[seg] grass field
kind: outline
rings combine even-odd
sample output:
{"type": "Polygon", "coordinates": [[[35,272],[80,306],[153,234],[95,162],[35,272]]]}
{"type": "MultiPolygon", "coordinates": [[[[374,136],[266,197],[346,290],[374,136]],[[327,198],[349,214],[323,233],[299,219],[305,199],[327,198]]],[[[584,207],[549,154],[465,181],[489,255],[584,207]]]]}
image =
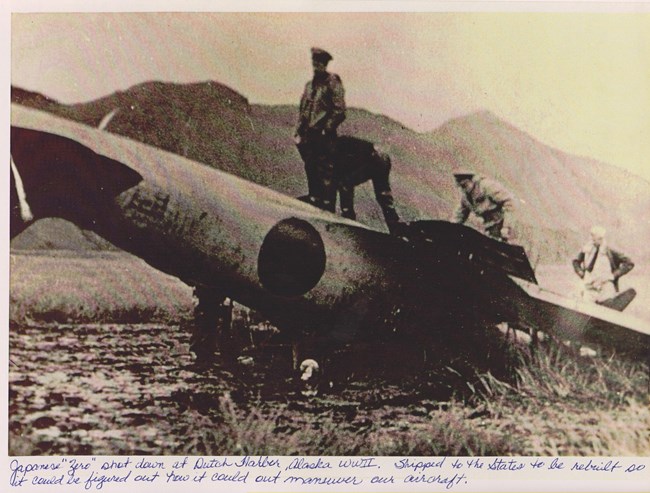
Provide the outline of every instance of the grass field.
{"type": "MultiPolygon", "coordinates": [[[[143,454],[413,455],[650,455],[650,416],[648,364],[617,359],[580,357],[562,347],[544,346],[532,358],[525,348],[512,348],[515,364],[510,377],[499,380],[487,371],[471,382],[460,379],[453,368],[396,379],[372,379],[352,376],[331,391],[315,398],[304,398],[292,384],[291,374],[257,368],[198,367],[188,349],[188,325],[192,308],[191,290],[174,278],[158,273],[136,258],[120,253],[92,253],[84,257],[60,252],[47,256],[20,253],[11,255],[10,314],[9,420],[10,454],[143,454]]],[[[639,270],[625,281],[638,289],[637,316],[648,319],[645,289],[650,283],[639,270]]],[[[539,269],[541,283],[567,285],[572,279],[559,267],[539,269]]]]}
{"type": "Polygon", "coordinates": [[[45,255],[41,252],[24,252],[10,257],[10,321],[18,323],[81,323],[85,322],[98,323],[156,322],[177,323],[191,314],[192,304],[192,290],[174,277],[165,275],[153,269],[136,257],[120,252],[84,252],[55,251],[45,255]]]}

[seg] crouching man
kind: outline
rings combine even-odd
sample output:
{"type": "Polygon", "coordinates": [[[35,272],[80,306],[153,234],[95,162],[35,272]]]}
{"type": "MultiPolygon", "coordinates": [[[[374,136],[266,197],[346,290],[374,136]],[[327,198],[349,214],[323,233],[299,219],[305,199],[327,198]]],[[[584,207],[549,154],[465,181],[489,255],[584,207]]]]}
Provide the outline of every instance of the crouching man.
{"type": "Polygon", "coordinates": [[[390,233],[395,235],[404,230],[405,226],[401,221],[394,204],[394,199],[390,183],[390,175],[392,163],[389,155],[377,149],[373,142],[350,136],[342,136],[338,138],[334,171],[335,181],[337,183],[340,200],[341,216],[356,220],[357,216],[354,206],[354,193],[357,186],[367,181],[372,181],[376,201],[380,207],[390,233]]]}
{"type": "Polygon", "coordinates": [[[456,183],[461,192],[461,202],[451,219],[454,222],[462,224],[466,222],[472,212],[483,221],[483,226],[486,236],[508,243],[513,233],[507,222],[506,216],[514,211],[514,201],[510,192],[497,181],[466,171],[460,171],[453,173],[456,183]]]}

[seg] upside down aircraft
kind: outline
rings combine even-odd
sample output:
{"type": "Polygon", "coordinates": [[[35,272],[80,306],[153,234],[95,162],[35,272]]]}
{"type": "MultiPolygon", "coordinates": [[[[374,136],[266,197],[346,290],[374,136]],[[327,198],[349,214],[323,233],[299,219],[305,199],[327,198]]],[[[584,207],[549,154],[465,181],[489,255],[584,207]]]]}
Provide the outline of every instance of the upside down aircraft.
{"type": "Polygon", "coordinates": [[[38,218],[61,217],[95,233],[161,271],[175,276],[188,285],[213,289],[261,313],[293,341],[309,338],[341,345],[367,340],[406,340],[451,352],[471,343],[469,328],[506,322],[583,344],[599,344],[619,352],[633,353],[647,359],[650,331],[643,320],[604,307],[567,298],[540,288],[522,248],[493,240],[466,226],[440,221],[418,221],[410,224],[407,241],[313,207],[298,200],[177,155],[138,142],[41,111],[14,104],[11,108],[11,208],[10,231],[12,239],[38,218]]]}

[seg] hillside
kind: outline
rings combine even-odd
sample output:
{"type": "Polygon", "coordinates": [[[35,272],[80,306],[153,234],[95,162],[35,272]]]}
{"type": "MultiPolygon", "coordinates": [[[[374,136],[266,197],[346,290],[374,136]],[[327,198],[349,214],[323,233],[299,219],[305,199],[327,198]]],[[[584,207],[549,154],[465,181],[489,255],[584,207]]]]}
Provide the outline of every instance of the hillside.
{"type": "Polygon", "coordinates": [[[541,227],[558,230],[567,229],[584,232],[594,221],[602,224],[622,237],[634,238],[636,231],[645,231],[647,235],[639,237],[639,241],[647,237],[649,221],[648,217],[639,217],[639,210],[647,210],[650,205],[650,184],[638,177],[618,168],[591,159],[570,155],[544,145],[529,135],[510,125],[488,112],[482,112],[449,122],[430,134],[431,141],[437,145],[443,145],[446,153],[455,156],[459,165],[473,168],[478,172],[494,176],[515,191],[520,199],[526,202],[521,205],[523,214],[541,227]]]}
{"type": "MultiPolygon", "coordinates": [[[[520,199],[517,215],[521,241],[528,245],[536,262],[565,262],[582,243],[591,225],[597,222],[612,230],[612,245],[618,245],[637,259],[650,258],[650,249],[644,240],[650,236],[650,219],[638,213],[650,207],[650,184],[615,167],[589,159],[570,155],[549,147],[490,113],[481,112],[450,121],[432,132],[425,134],[418,133],[385,116],[351,108],[341,132],[370,139],[391,155],[393,162],[392,182],[399,213],[407,220],[426,218],[448,218],[459,199],[450,172],[457,167],[467,167],[500,180],[520,199]]],[[[12,100],[95,126],[104,123],[106,130],[154,145],[240,176],[293,196],[306,192],[303,165],[291,139],[297,113],[296,107],[251,105],[244,96],[216,82],[208,82],[182,85],[162,82],[148,82],[88,103],[65,106],[42,95],[12,87],[12,100]]],[[[73,234],[69,225],[58,231],[55,221],[33,226],[11,243],[14,248],[102,248],[106,245],[89,235],[73,234]]],[[[363,184],[357,193],[358,219],[380,228],[384,227],[370,184],[363,184]]]]}

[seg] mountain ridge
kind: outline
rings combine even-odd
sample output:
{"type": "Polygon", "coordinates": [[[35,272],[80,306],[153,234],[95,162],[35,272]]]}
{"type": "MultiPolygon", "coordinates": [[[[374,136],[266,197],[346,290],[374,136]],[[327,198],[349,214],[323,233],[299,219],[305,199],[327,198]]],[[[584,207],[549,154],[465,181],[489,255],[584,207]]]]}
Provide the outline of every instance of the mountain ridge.
{"type": "MultiPolygon", "coordinates": [[[[613,231],[613,242],[629,245],[622,250],[647,258],[650,254],[642,239],[650,233],[650,220],[639,220],[637,211],[650,206],[650,185],[641,178],[614,166],[593,159],[572,155],[551,147],[487,110],[452,119],[432,131],[420,133],[387,116],[351,107],[340,132],[370,140],[390,154],[393,162],[392,182],[398,210],[405,219],[448,218],[460,199],[450,173],[460,166],[501,180],[519,199],[517,219],[524,240],[534,246],[543,262],[565,261],[582,243],[592,223],[598,222],[613,231]]],[[[251,104],[247,98],[236,91],[215,81],[181,84],[153,80],[90,102],[65,105],[38,93],[12,87],[12,101],[42,109],[96,127],[113,111],[104,129],[193,159],[294,196],[304,194],[305,182],[303,165],[291,139],[297,116],[297,106],[251,104]]],[[[357,189],[358,219],[384,229],[380,211],[375,203],[371,185],[365,184],[357,189]]],[[[31,242],[18,237],[11,247],[28,248],[31,242]]]]}

